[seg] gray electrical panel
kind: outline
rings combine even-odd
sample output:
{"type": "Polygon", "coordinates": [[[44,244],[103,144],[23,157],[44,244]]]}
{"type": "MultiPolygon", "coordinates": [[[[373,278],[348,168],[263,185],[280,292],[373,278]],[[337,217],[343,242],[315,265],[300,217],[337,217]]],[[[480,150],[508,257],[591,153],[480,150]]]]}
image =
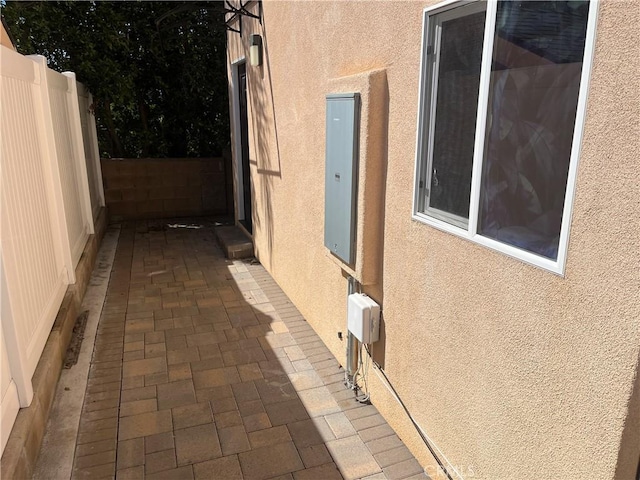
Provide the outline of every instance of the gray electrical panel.
{"type": "Polygon", "coordinates": [[[326,152],[325,175],[325,229],[324,244],[332,253],[351,266],[355,260],[355,245],[358,166],[358,142],[360,100],[358,93],[326,95],[326,152]]]}

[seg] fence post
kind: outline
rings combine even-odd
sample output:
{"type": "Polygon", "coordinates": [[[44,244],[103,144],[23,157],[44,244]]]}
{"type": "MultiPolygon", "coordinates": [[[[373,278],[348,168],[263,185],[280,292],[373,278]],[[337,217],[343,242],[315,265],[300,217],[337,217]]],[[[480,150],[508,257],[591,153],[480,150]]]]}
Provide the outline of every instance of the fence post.
{"type": "Polygon", "coordinates": [[[90,110],[88,117],[88,129],[90,138],[89,139],[94,156],[94,160],[96,164],[96,176],[95,181],[97,182],[99,199],[99,203],[102,208],[106,205],[105,201],[103,179],[102,175],[100,154],[97,134],[97,130],[95,116],[95,108],[90,108],[93,104],[93,95],[87,90],[88,98],[88,102],[90,110]]]}
{"type": "Polygon", "coordinates": [[[86,230],[90,235],[95,233],[88,181],[89,181],[84,150],[82,131],[79,109],[78,94],[75,73],[71,72],[63,72],[62,75],[66,76],[69,87],[69,92],[67,96],[71,125],[71,132],[77,175],[81,197],[81,205],[84,217],[86,230]]]}
{"type": "Polygon", "coordinates": [[[76,282],[75,271],[67,225],[57,151],[55,141],[47,75],[47,60],[44,56],[36,55],[29,56],[36,64],[39,75],[40,97],[41,101],[39,106],[43,125],[44,146],[42,153],[45,174],[49,177],[52,188],[50,194],[53,213],[52,226],[56,240],[56,249],[60,254],[67,273],[68,283],[72,284],[76,282]]]}
{"type": "Polygon", "coordinates": [[[0,303],[1,327],[3,331],[11,375],[16,385],[20,407],[28,407],[32,402],[34,393],[25,350],[22,346],[11,310],[10,301],[1,253],[0,254],[0,303]]]}

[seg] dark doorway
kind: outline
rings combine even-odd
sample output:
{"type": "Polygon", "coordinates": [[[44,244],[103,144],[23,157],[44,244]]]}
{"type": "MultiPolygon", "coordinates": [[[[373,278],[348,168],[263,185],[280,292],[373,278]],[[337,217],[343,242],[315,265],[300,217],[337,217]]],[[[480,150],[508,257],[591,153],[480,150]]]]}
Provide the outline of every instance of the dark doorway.
{"type": "Polygon", "coordinates": [[[242,186],[243,204],[243,208],[240,217],[240,223],[246,228],[249,233],[252,233],[252,202],[250,176],[249,149],[248,122],[247,86],[246,63],[238,64],[238,71],[239,87],[238,91],[239,99],[240,127],[241,153],[242,186]]]}

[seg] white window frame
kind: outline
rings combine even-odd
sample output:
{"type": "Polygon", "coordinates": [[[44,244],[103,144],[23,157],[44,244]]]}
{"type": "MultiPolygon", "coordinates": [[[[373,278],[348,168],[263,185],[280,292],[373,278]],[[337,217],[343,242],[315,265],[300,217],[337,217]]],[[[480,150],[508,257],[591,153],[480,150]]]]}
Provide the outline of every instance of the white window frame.
{"type": "Polygon", "coordinates": [[[420,183],[421,179],[428,178],[426,169],[430,155],[430,132],[424,130],[433,128],[432,105],[425,105],[430,98],[429,89],[432,83],[427,50],[430,33],[428,29],[430,17],[460,6],[482,0],[448,0],[424,9],[420,69],[419,102],[417,125],[417,140],[415,164],[415,178],[412,216],[414,220],[466,239],[527,263],[544,269],[564,277],[578,165],[581,149],[590,79],[593,61],[599,0],[590,1],[580,85],[563,212],[557,259],[553,260],[481,235],[477,232],[481,181],[490,81],[490,76],[498,0],[487,0],[486,5],[486,13],[475,138],[469,216],[467,227],[447,222],[421,211],[425,199],[420,183]]]}

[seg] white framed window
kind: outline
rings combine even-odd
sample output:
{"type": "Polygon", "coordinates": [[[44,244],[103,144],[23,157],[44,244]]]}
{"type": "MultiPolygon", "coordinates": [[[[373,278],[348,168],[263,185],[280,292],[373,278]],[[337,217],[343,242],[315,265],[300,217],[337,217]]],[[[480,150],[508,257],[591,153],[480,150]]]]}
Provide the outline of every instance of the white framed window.
{"type": "Polygon", "coordinates": [[[570,220],[594,44],[597,1],[479,1],[448,1],[424,10],[416,164],[416,179],[413,212],[414,219],[463,237],[558,274],[564,274],[570,220]]]}

